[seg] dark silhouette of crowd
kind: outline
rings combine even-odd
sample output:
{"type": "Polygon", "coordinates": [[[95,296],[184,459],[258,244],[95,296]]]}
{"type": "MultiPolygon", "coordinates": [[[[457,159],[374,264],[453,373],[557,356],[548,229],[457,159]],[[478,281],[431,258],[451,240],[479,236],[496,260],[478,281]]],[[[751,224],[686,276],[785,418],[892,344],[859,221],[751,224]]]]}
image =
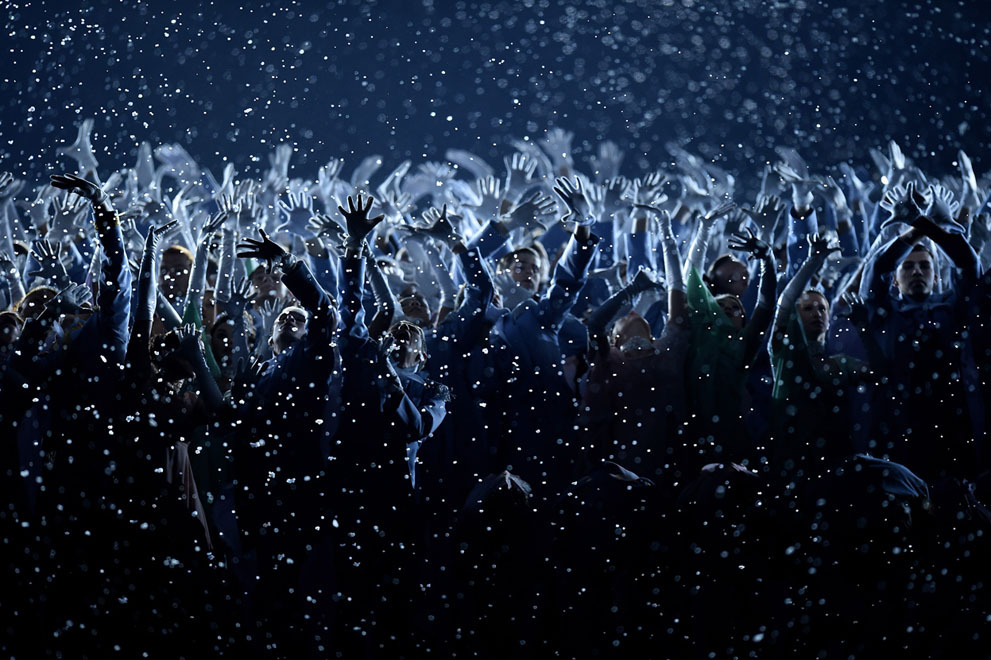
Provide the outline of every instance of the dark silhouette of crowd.
{"type": "Polygon", "coordinates": [[[952,175],[924,173],[893,143],[860,162],[810,168],[795,149],[779,147],[745,192],[733,174],[673,144],[665,167],[623,178],[621,149],[607,141],[581,165],[572,156],[572,133],[551,129],[540,141],[515,141],[500,170],[472,153],[448,150],[445,162],[402,163],[383,177],[381,156],[365,158],[345,177],[342,159],[321,167],[316,180],[289,177],[292,146],[277,146],[262,177],[240,177],[232,164],[217,178],[178,145],[140,146],[135,165],[104,176],[90,146],[88,120],[73,145],[60,150],[79,166],[38,186],[0,173],[0,415],[2,450],[0,649],[12,657],[475,657],[552,658],[991,657],[988,546],[991,529],[986,431],[991,351],[987,319],[991,304],[991,176],[978,177],[962,151],[952,175]]]}

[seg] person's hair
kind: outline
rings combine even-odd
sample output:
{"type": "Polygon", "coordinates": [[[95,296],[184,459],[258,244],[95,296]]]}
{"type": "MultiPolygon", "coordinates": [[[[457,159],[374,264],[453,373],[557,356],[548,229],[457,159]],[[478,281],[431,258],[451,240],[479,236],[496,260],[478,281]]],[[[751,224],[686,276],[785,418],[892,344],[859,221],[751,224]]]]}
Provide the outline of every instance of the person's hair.
{"type": "Polygon", "coordinates": [[[411,337],[417,337],[421,347],[419,365],[421,368],[427,360],[426,345],[426,339],[424,331],[421,327],[410,321],[404,320],[400,320],[389,327],[387,333],[393,335],[399,328],[406,328],[411,337]]]}
{"type": "Polygon", "coordinates": [[[919,240],[913,244],[912,249],[909,253],[916,252],[925,252],[930,255],[931,260],[936,258],[929,244],[924,240],[919,240]]]}
{"type": "Polygon", "coordinates": [[[827,308],[831,308],[831,304],[829,298],[820,290],[811,288],[805,290],[799,298],[799,300],[804,297],[810,295],[816,295],[822,298],[826,304],[827,308]]]}
{"type": "Polygon", "coordinates": [[[648,334],[652,336],[652,331],[649,323],[644,317],[634,310],[628,314],[617,319],[610,326],[607,334],[610,344],[615,345],[621,331],[633,324],[641,324],[647,330],[648,334]]]}
{"type": "Polygon", "coordinates": [[[550,258],[543,244],[539,242],[534,242],[528,247],[538,255],[538,268],[539,266],[542,281],[547,281],[550,273],[550,258]]]}
{"type": "Polygon", "coordinates": [[[184,246],[178,244],[167,247],[163,252],[163,257],[169,255],[180,255],[192,262],[194,261],[194,256],[192,252],[184,246]]]}
{"type": "Polygon", "coordinates": [[[26,309],[29,302],[39,302],[43,305],[56,296],[58,293],[57,289],[46,285],[40,285],[27,292],[13,307],[13,311],[17,313],[22,318],[26,318],[30,315],[26,313],[26,309]]]}
{"type": "Polygon", "coordinates": [[[513,263],[517,261],[517,256],[525,254],[534,258],[539,269],[543,261],[540,252],[534,247],[527,246],[519,248],[508,253],[499,259],[498,264],[498,271],[501,272],[509,269],[513,263]]]}
{"type": "Polygon", "coordinates": [[[17,312],[9,310],[0,312],[0,326],[5,322],[11,322],[21,327],[25,321],[17,312]]]}
{"type": "Polygon", "coordinates": [[[716,283],[715,271],[724,264],[735,263],[739,263],[746,266],[732,255],[728,253],[724,253],[716,258],[710,265],[704,274],[702,274],[702,278],[712,292],[715,289],[716,283]]]}
{"type": "Polygon", "coordinates": [[[216,330],[226,324],[233,325],[234,322],[231,316],[224,312],[222,312],[215,317],[212,325],[210,326],[209,333],[212,338],[216,330]]]}

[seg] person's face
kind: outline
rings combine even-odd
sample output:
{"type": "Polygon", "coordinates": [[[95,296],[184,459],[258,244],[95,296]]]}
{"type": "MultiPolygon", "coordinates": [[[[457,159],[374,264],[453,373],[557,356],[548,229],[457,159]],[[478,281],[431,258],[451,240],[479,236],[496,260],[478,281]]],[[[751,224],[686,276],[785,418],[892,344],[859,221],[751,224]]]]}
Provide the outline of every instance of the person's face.
{"type": "Polygon", "coordinates": [[[749,274],[745,264],[735,260],[726,260],[717,267],[713,272],[717,294],[729,294],[737,296],[741,296],[747,289],[749,282],[749,274]]]}
{"type": "Polygon", "coordinates": [[[256,297],[254,303],[256,307],[260,307],[266,300],[285,300],[286,296],[286,290],[281,280],[281,276],[277,273],[270,273],[261,268],[252,271],[251,280],[256,297]]]}
{"type": "Polygon", "coordinates": [[[307,313],[299,307],[288,307],[280,313],[275,322],[271,340],[273,352],[277,355],[305,337],[306,331],[307,313]]]}
{"type": "Polygon", "coordinates": [[[395,361],[401,368],[413,368],[425,355],[425,348],[421,334],[405,325],[399,325],[391,330],[391,335],[395,343],[395,361]]]}
{"type": "Polygon", "coordinates": [[[540,266],[538,260],[533,255],[526,253],[521,253],[516,255],[514,261],[510,264],[509,269],[510,276],[518,285],[523,287],[532,292],[536,292],[539,288],[540,284],[540,266]]]}
{"type": "Polygon", "coordinates": [[[404,315],[408,318],[424,323],[428,322],[430,318],[429,309],[423,296],[417,293],[414,293],[401,299],[400,304],[404,315]]]}
{"type": "Polygon", "coordinates": [[[232,321],[226,320],[219,325],[215,326],[211,334],[211,347],[215,357],[219,360],[228,356],[232,350],[232,342],[234,325],[232,321]]]}
{"type": "Polygon", "coordinates": [[[721,298],[717,301],[723,312],[731,321],[736,328],[743,329],[745,322],[745,315],[744,310],[740,301],[734,298],[721,298]]]}
{"type": "Polygon", "coordinates": [[[926,251],[917,250],[910,253],[899,266],[896,272],[896,283],[900,293],[904,296],[918,300],[924,299],[932,293],[935,282],[935,271],[931,255],[926,251]]]}
{"type": "Polygon", "coordinates": [[[799,315],[807,338],[820,342],[824,341],[828,327],[829,305],[821,294],[814,293],[805,293],[800,299],[797,306],[799,315]]]}
{"type": "Polygon", "coordinates": [[[159,285],[166,297],[171,300],[185,295],[188,285],[191,263],[186,255],[178,254],[165,254],[162,258],[159,285]]]}

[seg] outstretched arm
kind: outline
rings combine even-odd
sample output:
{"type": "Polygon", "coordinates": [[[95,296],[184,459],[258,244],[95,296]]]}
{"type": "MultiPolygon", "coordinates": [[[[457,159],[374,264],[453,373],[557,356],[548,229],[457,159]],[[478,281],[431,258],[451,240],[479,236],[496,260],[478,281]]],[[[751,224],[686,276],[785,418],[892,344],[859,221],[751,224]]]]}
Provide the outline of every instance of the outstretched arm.
{"type": "Polygon", "coordinates": [[[104,345],[113,352],[114,361],[123,362],[128,336],[128,321],[130,316],[131,276],[119,220],[107,194],[96,184],[71,174],[51,176],[51,182],[53,186],[84,197],[93,204],[95,226],[107,265],[103,270],[98,295],[98,321],[104,345]]]}
{"type": "Polygon", "coordinates": [[[710,236],[717,219],[729,213],[735,207],[731,202],[720,206],[703,215],[700,220],[698,229],[690,246],[688,259],[682,274],[683,279],[693,266],[701,274],[705,269],[705,258],[707,253],[710,236]]]}
{"type": "Polygon", "coordinates": [[[303,259],[297,259],[268,237],[264,230],[260,230],[261,240],[246,238],[239,246],[238,257],[259,259],[267,261],[270,267],[278,266],[282,272],[282,281],[302,306],[310,312],[311,318],[307,325],[308,329],[306,339],[308,345],[322,347],[330,351],[330,337],[337,329],[337,316],[334,310],[334,301],[318,284],[303,259]]]}
{"type": "Polygon", "coordinates": [[[821,238],[817,235],[808,236],[809,254],[794,277],[790,280],[779,298],[772,328],[772,347],[778,346],[785,334],[790,317],[799,299],[808,286],[816,272],[820,270],[829,254],[840,249],[839,245],[830,245],[826,239],[821,238]]]}
{"type": "Polygon", "coordinates": [[[588,322],[588,328],[589,334],[595,344],[595,350],[601,353],[608,350],[608,343],[606,339],[606,327],[624,305],[631,303],[635,297],[641,293],[657,286],[644,271],[639,271],[634,277],[633,281],[606,300],[592,314],[588,322]]]}
{"type": "Polygon", "coordinates": [[[382,273],[376,261],[370,255],[365,257],[365,264],[368,274],[376,308],[376,312],[369,326],[369,332],[372,337],[378,337],[389,328],[394,317],[398,302],[393,294],[386,278],[382,273]]]}
{"type": "Polygon", "coordinates": [[[744,330],[744,362],[749,365],[756,356],[760,348],[761,341],[773,318],[774,301],[776,296],[776,268],[772,251],[769,245],[747,227],[747,235],[739,234],[733,235],[729,247],[735,250],[740,250],[748,253],[750,259],[755,259],[759,261],[760,277],[757,304],[752,316],[744,330]]]}
{"type": "Polygon", "coordinates": [[[200,329],[193,324],[188,324],[176,332],[179,338],[179,352],[192,366],[202,399],[208,411],[213,412],[221,410],[223,406],[223,396],[207,364],[200,341],[200,329]]]}
{"type": "Polygon", "coordinates": [[[184,315],[187,309],[191,307],[197,311],[202,310],[203,298],[206,285],[206,279],[210,242],[214,234],[229,216],[224,212],[220,212],[207,222],[200,233],[196,249],[192,271],[189,278],[183,306],[184,315]]]}
{"type": "Polygon", "coordinates": [[[688,308],[687,291],[684,279],[682,263],[671,221],[670,215],[664,212],[659,216],[661,231],[661,243],[665,267],[665,275],[668,292],[668,324],[673,323],[677,326],[682,326],[688,322],[688,308]]]}

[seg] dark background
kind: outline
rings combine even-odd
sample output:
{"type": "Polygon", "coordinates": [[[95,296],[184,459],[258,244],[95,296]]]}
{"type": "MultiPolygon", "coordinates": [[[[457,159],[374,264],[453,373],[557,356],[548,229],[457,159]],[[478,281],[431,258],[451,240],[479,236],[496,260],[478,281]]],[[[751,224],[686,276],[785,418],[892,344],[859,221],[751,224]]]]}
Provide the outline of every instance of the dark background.
{"type": "Polygon", "coordinates": [[[867,149],[893,138],[924,168],[952,172],[957,148],[966,148],[979,173],[989,166],[989,2],[765,2],[670,0],[643,2],[526,0],[472,3],[443,0],[256,3],[237,8],[225,3],[99,1],[83,9],[49,1],[4,3],[0,108],[0,169],[34,177],[74,166],[53,149],[76,138],[74,125],[89,115],[97,120],[93,140],[103,175],[133,161],[139,141],[177,142],[217,174],[228,158],[243,172],[268,167],[267,154],[282,140],[297,148],[289,175],[315,179],[317,167],[333,157],[345,157],[347,173],[363,156],[382,154],[388,169],[405,158],[442,160],[446,148],[469,149],[497,164],[515,138],[539,139],[551,126],[573,130],[579,164],[606,137],[626,148],[625,174],[667,161],[665,143],[674,139],[751,182],[779,144],[796,146],[816,170],[850,159],[869,165],[867,149]]]}

